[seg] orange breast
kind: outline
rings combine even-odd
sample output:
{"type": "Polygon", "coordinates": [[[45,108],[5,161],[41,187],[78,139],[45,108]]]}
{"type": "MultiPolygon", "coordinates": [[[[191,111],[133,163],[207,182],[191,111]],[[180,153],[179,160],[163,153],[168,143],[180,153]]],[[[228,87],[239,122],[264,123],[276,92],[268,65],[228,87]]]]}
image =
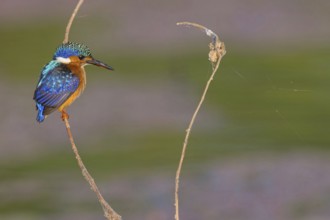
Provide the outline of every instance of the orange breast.
{"type": "Polygon", "coordinates": [[[81,94],[84,90],[86,85],[86,74],[84,68],[85,67],[82,67],[78,64],[72,63],[74,64],[69,64],[68,66],[71,70],[73,74],[77,75],[80,81],[77,89],[62,105],[58,108],[58,111],[61,111],[71,105],[81,94]]]}

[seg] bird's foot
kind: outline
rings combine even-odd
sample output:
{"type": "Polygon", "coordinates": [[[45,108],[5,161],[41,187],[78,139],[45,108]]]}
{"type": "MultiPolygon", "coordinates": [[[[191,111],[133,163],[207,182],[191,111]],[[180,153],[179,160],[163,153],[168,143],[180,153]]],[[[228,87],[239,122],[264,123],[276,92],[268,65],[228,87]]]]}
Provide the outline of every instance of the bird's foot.
{"type": "Polygon", "coordinates": [[[69,114],[65,111],[64,110],[60,112],[62,113],[61,117],[63,121],[64,121],[68,119],[69,119],[69,114]]]}

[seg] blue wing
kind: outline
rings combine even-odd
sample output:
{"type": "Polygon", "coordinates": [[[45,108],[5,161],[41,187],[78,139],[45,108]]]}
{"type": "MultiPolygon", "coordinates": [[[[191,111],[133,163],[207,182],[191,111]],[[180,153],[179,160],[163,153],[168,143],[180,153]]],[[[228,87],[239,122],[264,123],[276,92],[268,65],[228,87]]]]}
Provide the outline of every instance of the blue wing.
{"type": "Polygon", "coordinates": [[[38,112],[39,110],[38,117],[42,119],[37,121],[43,121],[41,116],[48,115],[62,105],[73,93],[78,88],[79,84],[79,78],[70,71],[66,66],[55,61],[52,61],[43,68],[33,99],[36,100],[38,112]]]}

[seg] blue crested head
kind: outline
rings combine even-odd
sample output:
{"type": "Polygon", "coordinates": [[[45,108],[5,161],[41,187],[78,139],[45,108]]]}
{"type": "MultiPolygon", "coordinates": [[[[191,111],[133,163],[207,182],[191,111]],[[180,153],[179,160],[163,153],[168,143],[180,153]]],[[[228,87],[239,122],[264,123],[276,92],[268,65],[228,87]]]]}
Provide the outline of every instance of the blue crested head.
{"type": "Polygon", "coordinates": [[[92,56],[90,50],[86,45],[78,43],[70,42],[69,42],[59,46],[54,54],[53,59],[56,59],[56,57],[60,57],[67,58],[71,56],[79,56],[81,55],[86,57],[88,56],[92,56]]]}

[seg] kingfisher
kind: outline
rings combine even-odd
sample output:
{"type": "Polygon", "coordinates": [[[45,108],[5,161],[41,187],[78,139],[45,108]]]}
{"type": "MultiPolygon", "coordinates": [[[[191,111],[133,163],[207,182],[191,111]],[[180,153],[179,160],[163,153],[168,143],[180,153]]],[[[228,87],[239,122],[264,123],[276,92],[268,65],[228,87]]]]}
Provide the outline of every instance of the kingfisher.
{"type": "Polygon", "coordinates": [[[57,110],[62,113],[62,120],[69,117],[65,109],[72,104],[81,94],[84,90],[86,85],[86,73],[84,67],[89,64],[92,64],[109,70],[113,70],[112,67],[96,59],[94,59],[89,48],[85,44],[71,42],[67,42],[60,45],[56,50],[51,61],[44,66],[41,72],[39,80],[35,90],[33,98],[36,103],[37,116],[36,120],[41,124],[48,115],[57,110]]]}

